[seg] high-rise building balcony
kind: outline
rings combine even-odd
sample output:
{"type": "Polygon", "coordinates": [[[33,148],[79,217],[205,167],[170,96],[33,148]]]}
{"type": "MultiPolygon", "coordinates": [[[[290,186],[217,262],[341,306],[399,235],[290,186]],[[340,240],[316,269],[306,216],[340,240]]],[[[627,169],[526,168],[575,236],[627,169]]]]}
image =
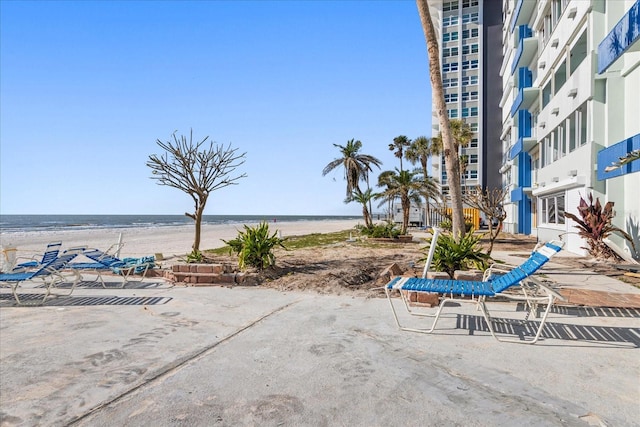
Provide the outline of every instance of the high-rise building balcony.
{"type": "Polygon", "coordinates": [[[511,74],[514,74],[518,68],[527,66],[532,62],[536,55],[538,47],[538,42],[537,38],[533,37],[531,29],[524,25],[519,27],[518,35],[519,37],[518,46],[514,56],[511,68],[511,74]]]}
{"type": "Polygon", "coordinates": [[[523,137],[519,137],[515,144],[511,148],[509,152],[509,158],[512,160],[516,158],[521,152],[527,152],[533,148],[537,143],[536,137],[524,136],[523,137]]]}
{"type": "Polygon", "coordinates": [[[536,7],[537,1],[535,0],[518,0],[515,7],[514,11],[511,17],[510,30],[512,33],[516,26],[525,24],[529,22],[531,18],[536,7]]]}
{"type": "Polygon", "coordinates": [[[528,110],[534,103],[539,97],[540,89],[536,87],[529,87],[527,88],[522,88],[518,90],[518,93],[512,105],[511,110],[511,117],[515,116],[516,112],[519,110],[528,110]]]}

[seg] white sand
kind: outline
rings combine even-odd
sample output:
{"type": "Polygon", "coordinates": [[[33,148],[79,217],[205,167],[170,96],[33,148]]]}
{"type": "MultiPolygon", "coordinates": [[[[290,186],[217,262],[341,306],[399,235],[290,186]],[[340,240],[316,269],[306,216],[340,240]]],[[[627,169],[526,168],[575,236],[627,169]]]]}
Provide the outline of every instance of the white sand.
{"type": "MultiPolygon", "coordinates": [[[[0,232],[0,244],[4,249],[8,246],[16,247],[18,256],[28,258],[42,253],[49,242],[62,241],[64,249],[76,246],[84,246],[105,250],[117,242],[121,232],[124,245],[120,253],[121,257],[140,257],[160,253],[166,258],[185,255],[190,252],[195,236],[195,224],[181,226],[172,226],[156,227],[96,229],[20,232],[10,233],[0,232]]],[[[359,222],[355,220],[327,220],[325,221],[283,221],[268,224],[272,233],[279,231],[283,237],[316,233],[325,233],[351,229],[359,222]]],[[[225,246],[221,239],[228,240],[235,238],[239,230],[244,230],[241,224],[220,224],[218,225],[203,225],[202,230],[200,250],[210,249],[225,246]]],[[[252,226],[258,224],[246,224],[252,226]]]]}

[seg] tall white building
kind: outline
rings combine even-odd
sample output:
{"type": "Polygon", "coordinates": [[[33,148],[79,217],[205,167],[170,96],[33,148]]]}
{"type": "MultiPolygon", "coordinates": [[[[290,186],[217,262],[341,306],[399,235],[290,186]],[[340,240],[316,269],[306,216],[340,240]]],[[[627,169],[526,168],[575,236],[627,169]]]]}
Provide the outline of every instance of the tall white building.
{"type": "Polygon", "coordinates": [[[640,251],[640,159],[616,168],[618,159],[640,148],[640,0],[502,0],[504,23],[502,33],[502,108],[501,141],[505,156],[500,168],[503,185],[510,189],[507,207],[506,231],[536,235],[542,240],[563,237],[569,251],[582,254],[585,243],[578,235],[574,222],[563,217],[565,211],[578,215],[579,200],[591,194],[603,204],[614,201],[616,214],[614,224],[635,237],[636,251],[620,237],[611,238],[623,250],[637,258],[640,251]]]}
{"type": "MultiPolygon", "coordinates": [[[[439,41],[443,83],[448,114],[450,119],[461,119],[468,123],[475,133],[469,146],[462,149],[461,154],[466,156],[467,162],[466,173],[461,180],[463,186],[473,188],[479,185],[485,188],[496,188],[501,186],[501,179],[499,169],[502,163],[502,147],[500,139],[501,123],[501,112],[499,104],[502,87],[500,68],[502,61],[501,41],[502,37],[502,3],[498,0],[429,0],[432,17],[439,41]]],[[[440,180],[444,194],[448,191],[447,175],[443,157],[432,159],[432,175],[440,180]]],[[[434,112],[433,123],[433,135],[437,136],[439,132],[439,121],[434,112]]]]}

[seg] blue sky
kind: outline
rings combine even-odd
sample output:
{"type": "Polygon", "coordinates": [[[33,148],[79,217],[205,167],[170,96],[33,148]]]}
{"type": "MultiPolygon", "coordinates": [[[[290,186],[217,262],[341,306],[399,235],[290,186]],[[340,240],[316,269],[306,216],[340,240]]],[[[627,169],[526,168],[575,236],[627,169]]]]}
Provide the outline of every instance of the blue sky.
{"type": "Polygon", "coordinates": [[[242,169],[249,177],[210,195],[205,214],[358,215],[362,211],[356,203],[344,204],[345,186],[341,169],[323,178],[322,169],[340,154],[333,144],[344,144],[353,138],[363,141],[363,152],[380,158],[386,171],[399,165],[387,147],[398,134],[413,138],[431,133],[431,94],[425,43],[415,1],[67,1],[1,1],[0,8],[0,214],[181,214],[193,211],[192,199],[179,190],[157,184],[146,164],[149,155],[162,152],[155,140],[168,140],[174,131],[187,135],[191,128],[198,140],[208,135],[213,141],[248,152],[242,169]]]}

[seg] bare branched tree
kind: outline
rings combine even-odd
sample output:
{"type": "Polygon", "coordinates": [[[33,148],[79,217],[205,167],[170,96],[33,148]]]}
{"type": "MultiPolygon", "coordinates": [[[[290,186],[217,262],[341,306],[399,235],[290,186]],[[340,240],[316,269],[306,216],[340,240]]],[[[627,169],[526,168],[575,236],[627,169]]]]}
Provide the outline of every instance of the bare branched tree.
{"type": "Polygon", "coordinates": [[[464,202],[468,205],[479,210],[484,214],[488,224],[490,245],[488,251],[488,255],[490,255],[496,239],[502,229],[502,224],[506,217],[506,212],[504,208],[504,201],[507,195],[508,191],[502,188],[498,188],[482,190],[479,186],[473,191],[463,194],[464,202]],[[498,224],[494,228],[494,223],[498,224]]]}
{"type": "Polygon", "coordinates": [[[188,138],[183,135],[177,137],[173,132],[172,139],[166,142],[156,140],[157,144],[166,152],[161,155],[151,154],[146,165],[152,169],[152,178],[157,180],[158,185],[164,185],[179,189],[190,196],[193,200],[195,205],[193,214],[186,211],[185,215],[195,221],[195,240],[192,248],[194,252],[199,252],[202,218],[207,200],[211,192],[228,186],[237,184],[238,180],[248,176],[244,173],[235,176],[231,176],[237,168],[243,164],[247,153],[237,154],[237,149],[231,148],[231,143],[227,146],[217,145],[212,141],[205,146],[208,136],[198,142],[193,141],[192,129],[188,138]]]}

